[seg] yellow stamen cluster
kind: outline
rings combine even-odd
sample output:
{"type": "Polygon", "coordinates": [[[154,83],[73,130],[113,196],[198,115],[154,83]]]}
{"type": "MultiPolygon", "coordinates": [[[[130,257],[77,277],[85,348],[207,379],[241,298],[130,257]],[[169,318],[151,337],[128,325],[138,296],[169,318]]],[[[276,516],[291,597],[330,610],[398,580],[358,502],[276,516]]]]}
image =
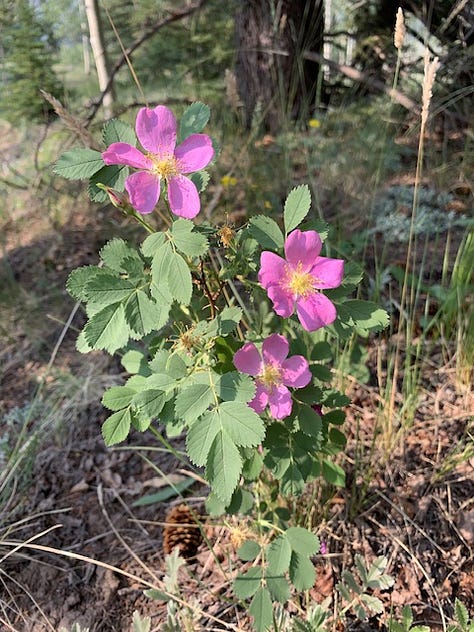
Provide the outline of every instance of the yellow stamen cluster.
{"type": "Polygon", "coordinates": [[[174,176],[178,175],[180,173],[178,160],[174,155],[160,156],[152,154],[147,154],[147,157],[153,162],[153,166],[151,171],[163,179],[167,179],[174,176]]]}
{"type": "Polygon", "coordinates": [[[270,390],[274,386],[278,386],[281,382],[281,368],[272,364],[266,364],[261,374],[258,378],[265,388],[270,390]]]}
{"type": "Polygon", "coordinates": [[[315,291],[315,278],[310,273],[302,271],[302,265],[300,262],[295,270],[289,269],[283,283],[284,288],[289,291],[298,298],[306,298],[315,291]]]}

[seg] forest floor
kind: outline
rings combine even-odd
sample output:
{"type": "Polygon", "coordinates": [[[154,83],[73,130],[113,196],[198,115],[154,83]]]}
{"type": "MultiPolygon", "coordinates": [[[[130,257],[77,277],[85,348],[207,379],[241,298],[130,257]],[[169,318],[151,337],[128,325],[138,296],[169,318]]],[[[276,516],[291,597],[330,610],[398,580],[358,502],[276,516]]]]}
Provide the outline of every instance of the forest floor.
{"type": "MultiPolygon", "coordinates": [[[[116,449],[105,449],[100,429],[105,414],[99,402],[103,388],[122,379],[118,362],[98,352],[83,357],[75,349],[75,338],[84,318],[78,309],[51,361],[51,353],[75,304],[63,289],[69,271],[78,266],[96,263],[96,252],[110,234],[122,228],[113,209],[94,210],[79,200],[65,225],[55,227],[42,214],[41,203],[28,215],[3,226],[3,257],[0,261],[2,320],[0,331],[0,441],[11,441],[24,422],[28,437],[35,437],[35,446],[14,477],[0,515],[0,629],[27,632],[57,631],[77,623],[93,632],[131,632],[133,611],[151,617],[151,630],[159,630],[166,618],[166,603],[143,596],[143,589],[160,583],[166,573],[163,548],[163,525],[168,511],[179,502],[176,498],[143,507],[134,504],[143,494],[154,492],[188,476],[172,455],[154,450],[153,438],[136,434],[116,449]],[[4,542],[22,542],[16,550],[4,542]]],[[[325,552],[314,558],[318,577],[308,596],[313,604],[332,598],[330,608],[338,611],[336,586],[344,569],[354,570],[354,556],[359,553],[368,564],[381,554],[389,559],[386,572],[394,578],[394,587],[376,594],[384,603],[385,617],[378,615],[361,624],[348,612],[345,630],[386,630],[387,616],[410,604],[416,622],[441,631],[452,617],[456,597],[474,614],[474,394],[468,386],[460,388],[454,366],[446,364],[441,349],[432,348],[424,364],[412,423],[388,453],[383,444],[378,417],[380,398],[376,382],[377,349],[383,351],[387,336],[371,342],[368,365],[372,376],[367,385],[350,380],[346,389],[352,400],[345,427],[349,440],[344,466],[348,479],[345,489],[315,488],[296,502],[302,514],[310,512],[325,552]]],[[[180,597],[194,615],[190,630],[250,630],[245,610],[231,601],[232,577],[236,574],[235,524],[202,517],[208,543],[202,542],[195,557],[179,571],[180,597]]],[[[187,502],[199,512],[207,489],[199,481],[185,492],[187,502]]],[[[293,601],[287,611],[301,614],[306,606],[293,601]]]]}

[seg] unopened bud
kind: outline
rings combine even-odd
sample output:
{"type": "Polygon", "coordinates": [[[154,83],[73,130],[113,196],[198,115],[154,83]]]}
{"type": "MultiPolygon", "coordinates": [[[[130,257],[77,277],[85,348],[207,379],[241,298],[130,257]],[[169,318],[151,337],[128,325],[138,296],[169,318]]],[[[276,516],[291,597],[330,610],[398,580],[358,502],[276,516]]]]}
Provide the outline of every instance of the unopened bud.
{"type": "Polygon", "coordinates": [[[115,207],[125,211],[129,210],[131,207],[127,193],[117,191],[108,186],[101,183],[97,183],[96,186],[100,189],[106,192],[111,202],[115,207]]]}

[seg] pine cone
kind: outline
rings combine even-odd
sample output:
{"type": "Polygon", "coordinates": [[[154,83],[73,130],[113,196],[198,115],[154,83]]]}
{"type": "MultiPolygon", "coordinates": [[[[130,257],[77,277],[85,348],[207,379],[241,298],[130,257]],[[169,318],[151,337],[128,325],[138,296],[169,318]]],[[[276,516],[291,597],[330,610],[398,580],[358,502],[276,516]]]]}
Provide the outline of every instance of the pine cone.
{"type": "Polygon", "coordinates": [[[202,540],[202,534],[191,511],[187,505],[182,504],[170,510],[166,516],[165,522],[163,542],[163,547],[165,554],[170,554],[174,548],[178,547],[181,555],[185,558],[190,558],[196,555],[198,547],[202,540]]]}

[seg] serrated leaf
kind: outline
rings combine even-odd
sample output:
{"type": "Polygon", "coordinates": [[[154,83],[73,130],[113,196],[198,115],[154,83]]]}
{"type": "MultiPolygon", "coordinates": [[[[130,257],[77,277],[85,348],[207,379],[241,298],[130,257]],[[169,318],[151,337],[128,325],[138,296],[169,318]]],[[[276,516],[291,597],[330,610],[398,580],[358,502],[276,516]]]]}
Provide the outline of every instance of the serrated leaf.
{"type": "Polygon", "coordinates": [[[108,305],[94,315],[84,327],[84,334],[86,342],[92,349],[99,350],[105,350],[111,353],[124,346],[128,342],[130,331],[125,319],[123,306],[119,303],[108,305]]]}
{"type": "Polygon", "coordinates": [[[106,420],[102,426],[102,434],[106,445],[109,446],[113,445],[125,440],[130,430],[131,422],[131,413],[130,408],[126,408],[126,409],[116,412],[106,419],[106,420]]]}
{"type": "Polygon", "coordinates": [[[88,303],[99,306],[105,306],[125,301],[131,295],[134,290],[134,285],[127,280],[114,275],[114,274],[105,272],[98,275],[94,275],[86,284],[84,291],[88,303]]]}
{"type": "Polygon", "coordinates": [[[285,230],[287,234],[297,227],[307,215],[311,206],[311,196],[309,187],[306,185],[300,185],[292,190],[287,197],[284,208],[284,220],[285,230]]]}
{"type": "Polygon", "coordinates": [[[178,219],[173,223],[171,231],[172,232],[173,240],[178,250],[184,254],[191,257],[203,256],[207,251],[209,246],[208,242],[205,236],[200,233],[193,231],[194,225],[190,220],[184,219],[178,219]]]}
{"type": "Polygon", "coordinates": [[[290,543],[284,535],[280,535],[271,542],[267,549],[267,558],[269,566],[269,573],[272,575],[281,575],[289,569],[292,551],[291,548],[290,543]]]}
{"type": "Polygon", "coordinates": [[[296,463],[290,461],[290,463],[286,470],[282,474],[280,482],[280,487],[281,493],[285,496],[295,496],[301,494],[305,485],[305,481],[300,469],[296,463]]]}
{"type": "Polygon", "coordinates": [[[135,146],[137,141],[135,132],[131,125],[123,121],[116,119],[111,119],[105,123],[102,132],[103,141],[106,147],[116,142],[123,142],[135,146]]]}
{"type": "Polygon", "coordinates": [[[76,148],[66,152],[60,156],[53,169],[54,173],[67,179],[86,179],[91,177],[105,166],[101,153],[92,149],[82,148],[76,148]]]}
{"type": "Polygon", "coordinates": [[[234,492],[232,496],[231,501],[227,507],[227,513],[235,515],[242,514],[249,514],[254,506],[254,498],[252,493],[245,489],[237,487],[234,492]]]}
{"type": "Polygon", "coordinates": [[[153,330],[158,330],[164,325],[167,319],[169,310],[167,305],[164,306],[160,305],[146,295],[144,291],[140,290],[135,290],[128,298],[124,306],[125,314],[125,318],[131,330],[141,336],[148,334],[153,330]]]}
{"type": "Polygon", "coordinates": [[[208,384],[196,384],[183,388],[179,393],[176,400],[175,411],[177,417],[182,419],[190,424],[194,422],[207,410],[214,400],[214,395],[212,390],[208,384]]]}
{"type": "Polygon", "coordinates": [[[187,366],[185,362],[181,356],[178,352],[173,352],[168,358],[166,362],[166,370],[169,375],[175,379],[179,379],[185,377],[187,373],[187,366]]]}
{"type": "Polygon", "coordinates": [[[272,219],[264,215],[259,215],[251,218],[248,229],[249,232],[252,236],[263,248],[267,248],[271,250],[281,250],[284,245],[284,236],[278,224],[272,219]]]}
{"type": "Polygon", "coordinates": [[[242,312],[241,308],[237,307],[225,307],[222,311],[215,319],[216,323],[216,336],[225,336],[234,331],[239,323],[242,317],[242,312]]]}
{"type": "Polygon", "coordinates": [[[324,459],[322,463],[322,474],[325,480],[330,483],[336,486],[343,487],[345,486],[345,472],[340,466],[333,462],[328,460],[324,459]]]}
{"type": "Polygon", "coordinates": [[[145,377],[149,376],[151,372],[149,368],[147,360],[143,352],[136,349],[131,349],[123,355],[121,359],[121,363],[126,372],[133,374],[139,374],[145,377]]]}
{"type": "Polygon", "coordinates": [[[166,237],[165,233],[161,232],[157,232],[148,236],[143,242],[141,246],[141,251],[145,257],[153,257],[157,251],[166,241],[166,237]]]}
{"type": "Polygon", "coordinates": [[[259,554],[261,550],[260,545],[256,541],[252,540],[247,540],[238,548],[237,553],[240,559],[244,561],[254,561],[259,554]]]}
{"type": "Polygon", "coordinates": [[[136,416],[140,432],[146,430],[150,424],[152,420],[157,419],[165,403],[165,394],[163,391],[156,389],[151,389],[135,394],[131,402],[132,409],[136,416]]]}
{"type": "Polygon", "coordinates": [[[309,406],[303,405],[299,407],[297,416],[300,429],[304,434],[317,438],[321,437],[322,429],[322,422],[321,418],[314,409],[309,406]]]}
{"type": "Polygon", "coordinates": [[[379,614],[383,612],[384,608],[382,603],[380,599],[376,597],[371,595],[364,594],[360,596],[360,599],[366,607],[374,613],[379,614]]]}
{"type": "Polygon", "coordinates": [[[463,632],[467,629],[469,621],[469,616],[468,611],[465,605],[456,597],[454,607],[455,616],[456,620],[461,627],[463,632]]]}
{"type": "Polygon", "coordinates": [[[248,402],[252,400],[255,394],[256,388],[254,381],[252,380],[250,376],[235,371],[222,374],[216,384],[216,391],[220,398],[225,401],[231,401],[248,402]]]}
{"type": "Polygon", "coordinates": [[[319,540],[315,535],[304,528],[300,527],[291,527],[285,531],[285,536],[289,543],[293,551],[302,555],[310,556],[316,554],[319,550],[320,545],[319,540]]]}
{"type": "Polygon", "coordinates": [[[257,566],[249,569],[246,573],[237,575],[233,583],[234,592],[238,599],[246,599],[253,596],[261,585],[262,573],[262,569],[257,566]]]}
{"type": "Polygon", "coordinates": [[[210,108],[206,105],[200,102],[194,102],[185,110],[181,118],[179,128],[179,143],[192,134],[200,133],[208,123],[210,116],[210,108]]]}
{"type": "Polygon", "coordinates": [[[314,584],[316,577],[315,569],[309,558],[303,555],[293,552],[291,558],[289,570],[290,579],[292,583],[298,591],[302,591],[310,589],[314,584]]]}
{"type": "Polygon", "coordinates": [[[195,185],[199,193],[203,192],[206,188],[209,182],[210,178],[209,173],[205,170],[201,170],[190,174],[187,176],[195,185]]]}
{"type": "Polygon", "coordinates": [[[69,294],[74,298],[83,302],[86,302],[87,298],[85,292],[86,284],[102,271],[96,266],[86,266],[77,268],[70,273],[66,284],[66,288],[69,294]]]}
{"type": "Polygon", "coordinates": [[[169,265],[168,284],[168,288],[173,298],[180,304],[187,305],[190,303],[192,295],[192,276],[189,268],[182,256],[177,253],[173,252],[169,265]]]}
{"type": "Polygon", "coordinates": [[[242,468],[242,460],[239,451],[229,436],[224,431],[219,431],[216,435],[210,449],[207,460],[206,471],[206,477],[215,493],[225,502],[229,502],[238,483],[242,468]]]}
{"type": "Polygon", "coordinates": [[[123,272],[122,262],[127,256],[136,253],[123,239],[115,238],[105,244],[102,248],[99,253],[101,259],[107,267],[117,272],[123,272]]]}
{"type": "Polygon", "coordinates": [[[125,386],[113,386],[106,390],[102,398],[102,405],[112,411],[118,411],[128,406],[136,393],[135,389],[125,386]]]}
{"type": "Polygon", "coordinates": [[[283,576],[275,576],[267,574],[265,578],[267,587],[273,599],[280,603],[284,603],[289,600],[291,595],[290,591],[290,587],[287,579],[283,576]]]}
{"type": "Polygon", "coordinates": [[[132,620],[134,628],[134,632],[150,632],[151,622],[151,618],[148,616],[141,617],[137,610],[133,612],[132,620]]]}
{"type": "Polygon", "coordinates": [[[125,182],[130,170],[127,166],[119,165],[108,165],[103,167],[90,178],[88,190],[89,196],[91,201],[101,203],[109,201],[109,197],[107,192],[97,186],[98,183],[102,184],[118,191],[123,191],[125,182]]]}
{"type": "Polygon", "coordinates": [[[220,426],[218,416],[212,411],[204,415],[190,426],[187,436],[186,441],[187,450],[189,457],[194,464],[200,466],[205,465],[207,460],[208,455],[216,435],[220,432],[220,426]]]}
{"type": "Polygon", "coordinates": [[[337,307],[338,319],[343,325],[357,328],[358,330],[375,332],[380,331],[388,326],[389,322],[389,317],[387,312],[374,302],[358,300],[355,299],[346,301],[337,307]]]}
{"type": "Polygon", "coordinates": [[[236,445],[246,447],[255,446],[263,441],[265,434],[265,427],[263,421],[256,412],[244,403],[236,402],[222,402],[213,412],[218,416],[220,427],[225,430],[228,435],[236,445]]]}
{"type": "Polygon", "coordinates": [[[252,617],[253,615],[254,623],[255,632],[264,632],[273,624],[273,609],[269,590],[263,587],[260,587],[255,594],[249,607],[249,612],[252,617]]]}
{"type": "Polygon", "coordinates": [[[76,345],[75,343],[76,350],[80,353],[88,353],[92,351],[93,349],[87,341],[85,337],[84,330],[80,332],[80,333],[76,340],[76,345]]]}

